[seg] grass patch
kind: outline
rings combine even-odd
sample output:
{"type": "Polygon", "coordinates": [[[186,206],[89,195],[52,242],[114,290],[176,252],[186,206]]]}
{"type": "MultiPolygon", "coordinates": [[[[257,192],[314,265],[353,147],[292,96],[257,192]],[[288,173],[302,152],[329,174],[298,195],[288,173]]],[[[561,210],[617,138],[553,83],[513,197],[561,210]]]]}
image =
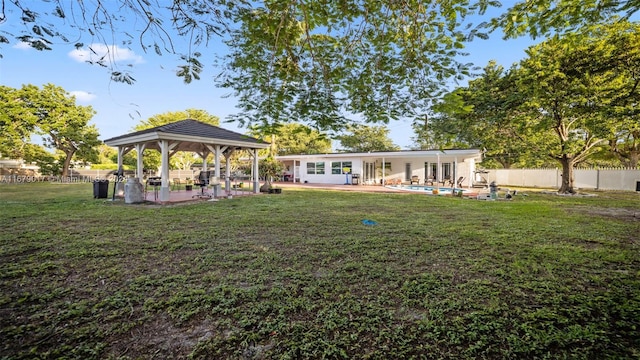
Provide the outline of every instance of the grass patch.
{"type": "Polygon", "coordinates": [[[640,358],[640,219],[640,199],[637,193],[601,193],[596,197],[572,198],[532,193],[509,202],[489,202],[410,194],[383,194],[287,189],[279,196],[263,195],[177,206],[131,205],[92,198],[92,184],[34,184],[0,185],[0,357],[14,359],[53,358],[91,359],[180,358],[294,359],[305,358],[367,359],[412,358],[472,359],[481,358],[640,358]],[[374,219],[379,225],[363,226],[361,219],[374,219]]]}

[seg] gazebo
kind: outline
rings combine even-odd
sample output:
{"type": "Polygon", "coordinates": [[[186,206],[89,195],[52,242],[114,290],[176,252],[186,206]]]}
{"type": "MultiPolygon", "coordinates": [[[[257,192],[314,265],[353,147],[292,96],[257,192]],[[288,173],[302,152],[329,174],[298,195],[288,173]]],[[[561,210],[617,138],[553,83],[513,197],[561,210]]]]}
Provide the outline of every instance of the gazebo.
{"type": "MultiPolygon", "coordinates": [[[[259,190],[258,165],[258,150],[268,148],[269,144],[257,139],[192,119],[184,120],[107,139],[103,143],[118,149],[118,169],[122,169],[123,156],[132,150],[137,150],[137,168],[136,175],[139,179],[143,179],[143,152],[147,149],[158,150],[161,154],[161,183],[159,194],[159,201],[168,201],[170,188],[169,177],[169,158],[178,151],[196,152],[203,160],[210,154],[214,154],[214,176],[220,178],[220,160],[223,155],[226,161],[225,187],[230,188],[230,158],[233,152],[240,150],[248,150],[253,160],[253,190],[256,194],[259,190]]],[[[214,193],[220,193],[219,183],[214,190],[214,193]]],[[[203,171],[207,171],[207,163],[203,161],[203,171]]]]}

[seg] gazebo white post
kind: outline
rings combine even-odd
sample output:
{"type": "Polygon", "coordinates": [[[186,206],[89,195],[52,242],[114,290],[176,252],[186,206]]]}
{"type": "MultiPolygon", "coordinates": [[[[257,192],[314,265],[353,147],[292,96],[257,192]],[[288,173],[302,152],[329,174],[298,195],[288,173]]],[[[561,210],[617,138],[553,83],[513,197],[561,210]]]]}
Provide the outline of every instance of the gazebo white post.
{"type": "Polygon", "coordinates": [[[437,153],[437,160],[436,179],[436,189],[442,177],[441,164],[440,155],[441,154],[437,153]]]}
{"type": "Polygon", "coordinates": [[[257,149],[253,149],[253,158],[254,156],[253,163],[253,188],[254,186],[253,192],[257,194],[258,192],[259,194],[259,185],[260,187],[259,180],[259,172],[258,149],[256,148],[257,149]]]}
{"type": "MultiPolygon", "coordinates": [[[[220,163],[221,148],[220,144],[215,146],[214,159],[214,175],[216,179],[220,179],[221,172],[220,163]]],[[[213,185],[213,191],[214,197],[220,194],[221,194],[221,185],[219,181],[217,183],[213,185]]]]}
{"type": "Polygon", "coordinates": [[[160,201],[168,201],[170,196],[169,189],[169,142],[166,140],[160,140],[159,144],[161,151],[161,184],[159,196],[160,201]]]}
{"type": "Polygon", "coordinates": [[[206,158],[207,159],[209,152],[205,151],[204,151],[199,155],[202,157],[203,161],[202,171],[207,171],[208,167],[207,162],[206,158]]]}
{"type": "Polygon", "coordinates": [[[146,146],[146,144],[136,144],[135,147],[137,154],[137,162],[136,177],[140,180],[138,181],[142,182],[143,176],[143,153],[146,146]]]}
{"type": "Polygon", "coordinates": [[[123,147],[119,146],[117,148],[117,169],[119,170],[123,165],[123,158],[125,149],[123,147]]]}
{"type": "Polygon", "coordinates": [[[123,179],[119,178],[120,172],[123,168],[123,158],[126,153],[131,150],[126,147],[122,147],[118,146],[118,150],[117,169],[115,183],[116,183],[115,188],[115,192],[114,196],[124,196],[124,186],[123,179]]]}
{"type": "MultiPolygon", "coordinates": [[[[453,175],[452,178],[453,182],[452,189],[455,189],[457,185],[457,174],[458,162],[457,157],[458,156],[454,157],[453,171],[453,175]]],[[[453,192],[452,193],[453,195],[453,192]]]]}
{"type": "Polygon", "coordinates": [[[231,195],[231,186],[230,182],[231,172],[231,156],[234,151],[233,149],[228,152],[225,153],[225,187],[227,194],[231,195]]]}

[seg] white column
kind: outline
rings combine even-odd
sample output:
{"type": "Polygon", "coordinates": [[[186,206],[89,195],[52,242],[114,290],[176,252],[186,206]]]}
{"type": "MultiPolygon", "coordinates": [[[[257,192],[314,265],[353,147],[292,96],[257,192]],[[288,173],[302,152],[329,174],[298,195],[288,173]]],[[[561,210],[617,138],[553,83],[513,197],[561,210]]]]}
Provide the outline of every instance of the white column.
{"type": "Polygon", "coordinates": [[[441,166],[440,155],[441,154],[437,153],[437,162],[436,179],[436,188],[440,187],[439,186],[439,183],[442,178],[442,171],[441,166]]]}
{"type": "Polygon", "coordinates": [[[143,153],[146,146],[146,144],[136,144],[135,147],[137,154],[137,163],[136,176],[139,180],[141,183],[144,175],[143,172],[143,153]]]}
{"type": "Polygon", "coordinates": [[[231,194],[231,178],[230,180],[231,174],[231,156],[233,152],[233,150],[230,151],[226,153],[225,154],[225,187],[227,194],[231,194]]]}
{"type": "Polygon", "coordinates": [[[203,151],[200,156],[202,157],[203,161],[202,171],[207,171],[208,167],[207,163],[207,159],[209,152],[205,151],[203,151]]]}
{"type": "Polygon", "coordinates": [[[458,176],[457,177],[458,170],[457,172],[458,166],[457,156],[455,157],[454,158],[454,162],[453,166],[454,166],[453,170],[453,174],[452,178],[454,182],[453,186],[452,184],[452,189],[456,187],[457,186],[457,182],[458,176]]]}
{"type": "Polygon", "coordinates": [[[124,155],[130,151],[130,148],[124,147],[118,147],[118,151],[117,168],[116,177],[114,180],[116,184],[115,187],[114,196],[123,197],[124,195],[124,180],[119,176],[120,170],[123,170],[123,159],[124,155]]]}
{"type": "MultiPolygon", "coordinates": [[[[221,171],[220,163],[221,153],[221,148],[220,144],[215,146],[214,159],[214,175],[216,179],[220,179],[221,171]]],[[[219,181],[218,182],[218,183],[213,185],[213,193],[214,197],[220,195],[221,193],[221,185],[219,181]]]]}
{"type": "Polygon", "coordinates": [[[258,149],[253,149],[253,183],[254,193],[259,193],[259,186],[260,188],[259,179],[259,166],[258,153],[258,149]]]}
{"type": "Polygon", "coordinates": [[[125,153],[125,148],[118,146],[117,151],[118,149],[117,158],[117,169],[119,170],[122,168],[123,164],[123,157],[125,153]]]}
{"type": "Polygon", "coordinates": [[[158,142],[161,152],[161,185],[159,195],[159,201],[168,201],[170,196],[169,179],[169,153],[175,145],[171,146],[168,140],[162,140],[158,142]]]}

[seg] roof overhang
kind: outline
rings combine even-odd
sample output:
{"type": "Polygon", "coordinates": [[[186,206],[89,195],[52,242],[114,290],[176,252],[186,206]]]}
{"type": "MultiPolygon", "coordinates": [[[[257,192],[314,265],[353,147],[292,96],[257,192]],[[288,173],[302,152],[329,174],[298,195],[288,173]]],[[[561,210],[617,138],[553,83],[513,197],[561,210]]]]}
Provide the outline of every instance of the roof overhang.
{"type": "Polygon", "coordinates": [[[250,148],[267,149],[270,145],[266,143],[262,144],[249,141],[242,141],[195,136],[179,134],[174,134],[159,132],[152,132],[129,137],[110,140],[105,140],[105,144],[115,147],[132,146],[136,144],[146,144],[145,149],[160,149],[157,141],[167,140],[173,143],[179,143],[175,149],[179,151],[196,151],[204,145],[217,145],[244,148],[250,148]]]}
{"type": "Polygon", "coordinates": [[[105,140],[104,143],[110,146],[130,148],[135,146],[144,145],[145,149],[151,149],[160,150],[160,141],[168,141],[172,146],[173,151],[184,151],[201,152],[209,150],[213,146],[220,146],[235,149],[266,149],[271,145],[255,138],[191,119],[187,119],[171,123],[119,136],[105,140]]]}
{"type": "Polygon", "coordinates": [[[383,152],[349,153],[310,154],[306,155],[292,155],[276,156],[279,161],[292,160],[317,159],[319,158],[328,159],[360,158],[365,159],[378,159],[383,158],[387,159],[398,158],[428,158],[451,157],[474,158],[481,161],[482,153],[479,149],[454,149],[452,150],[425,150],[405,151],[383,152]]]}

